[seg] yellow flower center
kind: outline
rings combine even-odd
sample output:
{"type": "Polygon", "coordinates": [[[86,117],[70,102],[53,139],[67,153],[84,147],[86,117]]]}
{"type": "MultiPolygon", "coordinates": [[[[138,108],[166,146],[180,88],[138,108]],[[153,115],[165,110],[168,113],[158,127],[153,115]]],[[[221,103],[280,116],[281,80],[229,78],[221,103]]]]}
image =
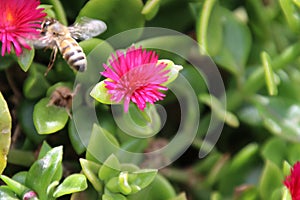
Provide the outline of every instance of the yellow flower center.
{"type": "Polygon", "coordinates": [[[14,18],[11,11],[9,10],[8,9],[6,17],[8,22],[9,22],[9,23],[13,21],[14,18]]]}

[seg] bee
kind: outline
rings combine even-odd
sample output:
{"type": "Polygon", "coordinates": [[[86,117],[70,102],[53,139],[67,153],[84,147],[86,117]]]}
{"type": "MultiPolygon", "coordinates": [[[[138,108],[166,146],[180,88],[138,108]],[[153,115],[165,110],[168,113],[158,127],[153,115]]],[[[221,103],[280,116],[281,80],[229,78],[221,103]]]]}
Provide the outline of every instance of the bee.
{"type": "Polygon", "coordinates": [[[84,72],[87,68],[87,61],[86,56],[82,49],[76,40],[86,40],[90,38],[94,37],[104,32],[107,28],[106,24],[102,20],[91,19],[86,17],[82,17],[79,22],[73,25],[68,27],[62,24],[54,18],[48,18],[43,21],[41,25],[40,33],[40,37],[34,41],[34,46],[38,48],[42,48],[44,47],[52,49],[49,65],[45,73],[45,76],[52,68],[57,55],[58,51],[59,50],[63,57],[70,67],[77,71],[84,72]]]}
{"type": "Polygon", "coordinates": [[[60,107],[65,108],[69,116],[72,118],[72,116],[70,110],[71,110],[73,97],[77,94],[80,88],[80,85],[77,85],[73,92],[68,87],[64,86],[57,87],[52,93],[50,97],[50,99],[47,106],[56,106],[60,107]]]}

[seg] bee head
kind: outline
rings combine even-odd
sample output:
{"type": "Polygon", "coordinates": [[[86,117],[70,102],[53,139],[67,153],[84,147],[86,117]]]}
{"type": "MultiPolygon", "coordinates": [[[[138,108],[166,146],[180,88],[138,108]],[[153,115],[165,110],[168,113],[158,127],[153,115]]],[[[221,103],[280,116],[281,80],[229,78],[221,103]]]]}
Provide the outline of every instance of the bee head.
{"type": "Polygon", "coordinates": [[[44,20],[41,25],[41,34],[44,35],[45,35],[48,30],[49,26],[51,26],[53,24],[58,23],[56,22],[58,21],[53,18],[48,18],[44,20]]]}

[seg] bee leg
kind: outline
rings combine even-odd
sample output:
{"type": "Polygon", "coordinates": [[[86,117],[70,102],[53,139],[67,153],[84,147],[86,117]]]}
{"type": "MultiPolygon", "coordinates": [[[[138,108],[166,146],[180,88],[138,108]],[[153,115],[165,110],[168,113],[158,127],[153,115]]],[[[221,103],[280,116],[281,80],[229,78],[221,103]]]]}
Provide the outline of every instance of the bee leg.
{"type": "Polygon", "coordinates": [[[54,63],[54,62],[56,59],[57,54],[58,50],[58,48],[56,47],[54,47],[50,57],[50,61],[48,65],[48,67],[45,73],[44,74],[45,77],[52,68],[54,63]]]}

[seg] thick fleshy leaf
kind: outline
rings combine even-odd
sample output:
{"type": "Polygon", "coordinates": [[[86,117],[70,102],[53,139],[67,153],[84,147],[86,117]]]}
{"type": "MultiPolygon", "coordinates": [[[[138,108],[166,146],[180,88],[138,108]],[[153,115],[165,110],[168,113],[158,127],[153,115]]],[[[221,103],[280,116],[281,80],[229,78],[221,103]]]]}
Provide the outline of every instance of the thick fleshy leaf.
{"type": "Polygon", "coordinates": [[[240,21],[228,10],[218,5],[213,5],[213,1],[208,0],[205,2],[212,7],[211,10],[207,10],[205,6],[203,6],[203,12],[200,21],[205,21],[199,26],[206,26],[206,28],[199,28],[199,37],[206,48],[209,54],[210,50],[213,54],[212,56],[215,62],[235,75],[240,75],[243,71],[249,55],[251,46],[251,37],[250,32],[248,28],[244,23],[240,21]],[[212,41],[212,46],[210,49],[208,46],[212,41]],[[205,34],[204,35],[203,30],[206,31],[211,30],[205,34]],[[214,23],[210,30],[210,23],[214,23]],[[203,19],[204,16],[208,19],[203,19]],[[209,12],[206,15],[205,12],[209,12]],[[222,30],[219,30],[221,26],[222,30]]]}
{"type": "Polygon", "coordinates": [[[26,171],[22,171],[17,173],[11,178],[14,180],[20,183],[21,184],[25,185],[26,177],[28,172],[26,171]]]}
{"type": "MultiPolygon", "coordinates": [[[[129,179],[132,179],[129,182],[130,185],[135,185],[140,190],[145,188],[152,183],[155,178],[157,174],[157,170],[155,169],[143,169],[129,174],[129,179]]],[[[136,192],[138,192],[137,190],[136,192]]],[[[133,194],[132,192],[131,194],[133,194]]]]}
{"type": "Polygon", "coordinates": [[[8,106],[1,92],[0,93],[0,175],[1,175],[6,166],[7,162],[7,154],[8,154],[11,142],[11,135],[12,121],[8,106]]]}
{"type": "Polygon", "coordinates": [[[106,194],[102,195],[102,200],[126,200],[128,199],[124,196],[120,194],[108,193],[104,193],[106,194]]]}
{"type": "Polygon", "coordinates": [[[5,186],[0,186],[0,199],[7,200],[20,200],[15,194],[12,190],[5,186]]]}
{"type": "Polygon", "coordinates": [[[269,94],[269,95],[274,96],[272,95],[277,95],[278,92],[277,87],[275,80],[275,75],[272,68],[271,58],[270,57],[266,52],[262,52],[261,55],[261,57],[265,73],[265,79],[269,94]]]}
{"type": "Polygon", "coordinates": [[[23,89],[25,97],[29,99],[36,99],[45,95],[47,90],[50,86],[50,85],[43,74],[39,73],[31,73],[27,78],[24,83],[23,89]]]}
{"type": "Polygon", "coordinates": [[[93,88],[90,93],[90,94],[93,98],[101,103],[106,104],[111,104],[114,103],[110,100],[111,96],[112,95],[109,95],[107,88],[104,87],[106,86],[104,82],[105,81],[100,81],[102,82],[97,83],[93,88]]]}
{"type": "Polygon", "coordinates": [[[54,133],[60,130],[65,126],[67,122],[69,117],[67,112],[65,108],[58,107],[53,105],[52,106],[48,106],[49,100],[49,98],[43,98],[35,105],[33,115],[33,121],[38,133],[41,134],[49,134],[54,133]]]}
{"type": "Polygon", "coordinates": [[[89,144],[88,145],[86,155],[86,159],[94,161],[100,163],[104,162],[111,154],[115,154],[120,150],[119,148],[119,144],[115,137],[109,132],[101,127],[95,124],[94,124],[91,135],[89,144]]]}
{"type": "Polygon", "coordinates": [[[288,98],[278,97],[268,97],[256,96],[253,101],[263,119],[264,125],[267,129],[276,135],[288,140],[295,141],[300,141],[299,132],[300,124],[298,120],[300,117],[300,104],[288,98]]]}
{"type": "Polygon", "coordinates": [[[18,62],[22,70],[26,72],[28,70],[32,63],[35,53],[34,49],[29,50],[24,48],[23,47],[23,51],[22,53],[18,58],[18,62]]]}
{"type": "Polygon", "coordinates": [[[162,122],[155,105],[151,104],[148,104],[144,110],[145,111],[141,111],[136,105],[131,104],[129,108],[129,112],[127,113],[123,112],[123,110],[119,110],[118,116],[117,114],[115,118],[115,119],[119,127],[122,127],[122,130],[127,133],[130,133],[131,136],[139,138],[145,138],[153,136],[158,133],[160,132],[162,122]]]}
{"type": "Polygon", "coordinates": [[[36,144],[40,144],[45,138],[45,136],[43,135],[38,134],[38,132],[37,132],[33,122],[33,113],[35,102],[33,101],[23,100],[20,105],[18,109],[18,117],[19,123],[22,129],[22,130],[30,140],[31,141],[36,144]]]}
{"type": "Polygon", "coordinates": [[[92,184],[96,191],[100,193],[103,192],[103,184],[98,177],[98,173],[101,166],[101,165],[92,161],[87,160],[83,159],[80,159],[80,162],[82,169],[83,172],[91,184],[92,184]]]}
{"type": "Polygon", "coordinates": [[[299,33],[300,29],[300,24],[299,20],[300,14],[299,16],[299,11],[297,8],[296,4],[293,3],[297,1],[291,0],[279,0],[279,2],[284,14],[290,28],[297,33],[299,33]]]}
{"type": "Polygon", "coordinates": [[[86,189],[87,187],[87,183],[86,178],[84,175],[80,174],[73,174],[69,176],[58,186],[53,195],[56,199],[57,198],[64,195],[82,191],[86,189]]]}
{"type": "Polygon", "coordinates": [[[274,137],[272,138],[266,142],[261,151],[262,151],[261,153],[263,157],[265,160],[269,160],[276,164],[278,165],[276,166],[281,166],[283,161],[285,158],[286,154],[286,150],[287,146],[286,141],[285,141],[278,137],[274,137]]]}
{"type": "Polygon", "coordinates": [[[282,183],[283,179],[283,175],[280,169],[275,164],[270,161],[267,160],[264,169],[262,173],[261,178],[259,185],[259,191],[261,199],[269,199],[272,195],[275,190],[280,188],[284,185],[282,183]]]}
{"type": "Polygon", "coordinates": [[[169,200],[187,200],[187,197],[185,193],[182,193],[180,194],[176,197],[169,200]]]}
{"type": "Polygon", "coordinates": [[[160,4],[160,0],[148,0],[144,6],[143,9],[141,13],[145,16],[146,20],[151,20],[157,13],[159,9],[160,4]]]}
{"type": "Polygon", "coordinates": [[[69,136],[72,146],[78,155],[79,155],[85,151],[86,150],[86,146],[83,143],[81,139],[78,134],[75,124],[73,120],[70,120],[68,126],[68,130],[69,136]]]}
{"type": "MultiPolygon", "coordinates": [[[[228,164],[227,167],[223,167],[222,174],[221,173],[220,187],[219,191],[222,192],[232,191],[236,186],[242,184],[245,180],[253,168],[253,166],[257,166],[258,155],[257,155],[259,148],[257,144],[249,144],[246,146],[236,154],[231,163],[228,164]],[[236,174],[240,174],[237,177],[236,174]]],[[[252,178],[256,178],[258,177],[254,177],[252,178]]]]}
{"type": "Polygon", "coordinates": [[[112,155],[108,157],[106,161],[104,162],[99,171],[98,176],[101,180],[105,181],[109,181],[108,180],[119,175],[121,166],[120,165],[119,161],[118,161],[117,157],[112,154],[112,155]]]}
{"type": "Polygon", "coordinates": [[[51,183],[57,179],[56,177],[57,173],[61,168],[63,151],[62,146],[60,146],[52,149],[42,158],[36,161],[31,167],[28,172],[26,179],[26,185],[31,188],[38,193],[39,198],[42,199],[47,199],[47,189],[50,184],[51,183]]]}
{"type": "Polygon", "coordinates": [[[175,197],[176,197],[176,193],[174,189],[167,179],[162,176],[158,174],[157,174],[155,178],[151,184],[147,187],[139,192],[135,194],[127,196],[128,200],[132,200],[143,199],[145,195],[146,194],[147,194],[147,198],[153,200],[162,200],[171,199],[175,197]]]}
{"type": "Polygon", "coordinates": [[[218,5],[216,0],[205,0],[201,12],[200,17],[197,23],[197,38],[201,47],[204,52],[203,53],[211,56],[215,56],[220,51],[222,43],[223,36],[222,23],[220,19],[221,15],[221,13],[220,6],[218,5]]]}
{"type": "Polygon", "coordinates": [[[27,191],[31,190],[24,185],[4,175],[1,175],[0,177],[2,180],[2,181],[6,183],[11,190],[20,197],[27,191]]]}

